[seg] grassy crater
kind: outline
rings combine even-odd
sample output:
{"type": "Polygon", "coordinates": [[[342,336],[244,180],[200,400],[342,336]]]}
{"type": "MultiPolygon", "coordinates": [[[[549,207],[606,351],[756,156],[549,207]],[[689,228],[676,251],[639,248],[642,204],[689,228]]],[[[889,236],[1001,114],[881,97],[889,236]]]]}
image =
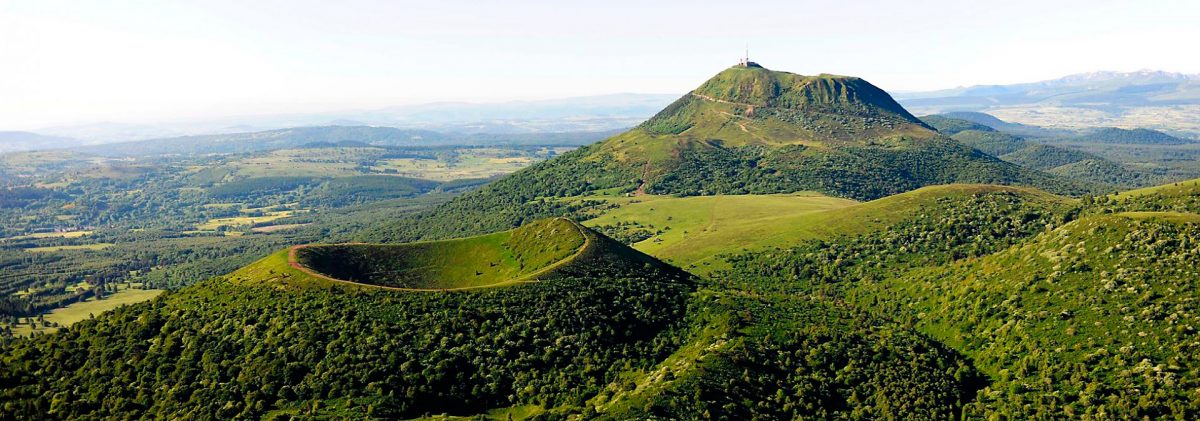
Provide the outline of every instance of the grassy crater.
{"type": "Polygon", "coordinates": [[[530,280],[545,271],[567,262],[584,248],[588,240],[581,228],[571,221],[559,218],[536,221],[513,230],[460,239],[402,244],[354,244],[314,245],[298,248],[295,254],[296,262],[306,268],[333,279],[389,287],[423,289],[447,289],[481,287],[530,280]]]}

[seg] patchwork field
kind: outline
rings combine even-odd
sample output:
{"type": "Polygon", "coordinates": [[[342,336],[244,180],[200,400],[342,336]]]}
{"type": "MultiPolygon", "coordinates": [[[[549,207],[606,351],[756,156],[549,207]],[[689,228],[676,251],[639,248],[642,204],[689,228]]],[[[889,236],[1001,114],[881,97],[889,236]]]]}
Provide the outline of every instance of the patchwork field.
{"type": "Polygon", "coordinates": [[[486,178],[511,173],[538,162],[548,153],[562,153],[573,149],[568,147],[558,147],[554,148],[546,148],[534,154],[514,155],[512,150],[483,148],[461,150],[451,158],[441,159],[411,158],[398,158],[381,160],[371,169],[374,171],[392,173],[403,176],[439,181],[448,181],[462,179],[486,178]]]}

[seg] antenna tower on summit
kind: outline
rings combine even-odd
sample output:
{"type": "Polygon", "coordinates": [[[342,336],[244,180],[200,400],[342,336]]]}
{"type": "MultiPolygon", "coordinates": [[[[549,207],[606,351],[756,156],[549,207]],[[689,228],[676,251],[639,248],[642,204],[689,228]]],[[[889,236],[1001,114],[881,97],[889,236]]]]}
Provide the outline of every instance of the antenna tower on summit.
{"type": "Polygon", "coordinates": [[[744,57],[739,60],[738,66],[745,67],[762,67],[755,63],[750,61],[749,57],[748,42],[746,45],[744,57]]]}

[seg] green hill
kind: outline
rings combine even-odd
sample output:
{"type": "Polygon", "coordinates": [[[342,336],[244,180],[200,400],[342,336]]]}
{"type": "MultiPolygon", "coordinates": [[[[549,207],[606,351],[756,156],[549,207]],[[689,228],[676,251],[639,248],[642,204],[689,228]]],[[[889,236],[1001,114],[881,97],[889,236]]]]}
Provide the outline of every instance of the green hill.
{"type": "Polygon", "coordinates": [[[1129,144],[1164,145],[1178,145],[1190,143],[1194,143],[1194,141],[1176,137],[1154,130],[1141,128],[1127,129],[1109,127],[1100,129],[1078,137],[1069,139],[1070,141],[1085,142],[1129,144]]]}
{"type": "Polygon", "coordinates": [[[962,143],[1008,162],[1086,183],[1126,187],[1145,186],[1164,181],[1162,176],[1143,169],[1131,168],[1095,154],[1072,148],[1039,143],[974,122],[941,115],[932,115],[921,118],[939,131],[962,143]]]}
{"type": "Polygon", "coordinates": [[[6,418],[92,418],[243,419],[305,414],[337,418],[408,418],[437,413],[468,415],[496,410],[575,411],[587,399],[628,372],[650,368],[684,341],[688,327],[684,317],[695,283],[689,275],[564,219],[556,219],[489,236],[414,245],[333,247],[303,258],[328,271],[373,270],[353,266],[370,260],[390,268],[422,263],[441,267],[418,279],[433,290],[404,290],[337,281],[310,273],[289,260],[285,249],[224,277],[211,279],[147,302],[120,308],[47,336],[0,344],[0,389],[6,418]],[[510,287],[449,290],[457,264],[504,273],[490,280],[510,287]],[[511,259],[505,268],[490,265],[489,257],[511,259]]]}
{"type": "Polygon", "coordinates": [[[986,185],[931,186],[861,204],[818,195],[675,197],[652,196],[571,198],[561,201],[603,221],[704,227],[657,251],[724,245],[726,265],[700,280],[566,219],[538,220],[513,230],[476,237],[414,244],[311,246],[313,255],[291,262],[285,249],[234,273],[80,322],[53,335],[1,343],[0,394],[13,417],[88,418],[361,418],[466,417],[530,419],[913,419],[1196,418],[1200,409],[1190,391],[1196,390],[1194,331],[1200,204],[1199,180],[1119,195],[1070,199],[1029,188],[986,185]],[[764,230],[741,235],[736,209],[764,230]],[[347,281],[309,273],[300,263],[347,281]],[[488,278],[474,284],[454,274],[488,278]],[[422,265],[429,274],[408,277],[422,265]]]}
{"type": "Polygon", "coordinates": [[[295,248],[293,252],[299,264],[316,272],[333,278],[368,284],[401,288],[434,289],[466,288],[516,282],[537,276],[560,265],[571,263],[568,259],[582,251],[593,234],[565,219],[551,219],[531,223],[510,231],[463,239],[394,245],[371,244],[315,245],[295,248]]]}
{"type": "Polygon", "coordinates": [[[1200,182],[1194,181],[1046,206],[1013,195],[988,193],[927,203],[909,219],[864,235],[802,242],[790,248],[749,253],[731,258],[732,268],[715,276],[723,282],[755,286],[802,296],[823,297],[918,330],[966,355],[989,379],[964,412],[968,418],[1035,419],[1062,418],[1194,418],[1200,411],[1193,393],[1200,364],[1191,337],[1196,316],[1195,259],[1200,251],[1200,182]]]}
{"type": "Polygon", "coordinates": [[[609,162],[637,175],[639,185],[612,186],[652,193],[691,195],[756,193],[780,193],[808,190],[857,199],[873,199],[927,185],[959,182],[1026,183],[1050,182],[1048,178],[993,159],[942,136],[903,109],[883,91],[859,78],[829,75],[805,76],[753,67],[733,67],[714,77],[635,129],[600,143],[582,159],[595,162],[609,162]]]}
{"type": "Polygon", "coordinates": [[[879,285],[872,303],[889,303],[878,310],[903,315],[934,336],[969,354],[980,368],[998,380],[972,410],[978,415],[1003,411],[1022,419],[1069,415],[1096,416],[1103,412],[1157,418],[1180,413],[1171,402],[1186,402],[1195,398],[1190,391],[1200,386],[1196,345],[1191,340],[1196,315],[1194,283],[1199,275],[1193,262],[1200,252],[1195,243],[1200,236],[1200,214],[1142,212],[1090,217],[1077,220],[999,253],[981,259],[911,272],[879,285]],[[1060,397],[1050,402],[1041,398],[1049,394],[1060,397]],[[1031,411],[1030,403],[1041,402],[1031,411]]]}
{"type": "Polygon", "coordinates": [[[530,167],[414,218],[387,223],[373,239],[395,241],[451,237],[512,228],[532,219],[569,215],[588,204],[555,200],[563,197],[613,194],[690,196],[792,193],[806,191],[859,200],[870,200],[931,185],[958,183],[1010,184],[1036,186],[1058,193],[1082,193],[1091,187],[1002,161],[942,135],[912,116],[881,90],[860,78],[830,75],[806,76],[760,68],[736,66],[722,71],[639,126],[621,134],[530,167]]]}
{"type": "Polygon", "coordinates": [[[322,285],[333,283],[400,290],[467,290],[486,287],[508,286],[563,277],[604,277],[637,275],[684,281],[689,275],[567,219],[553,218],[532,222],[512,230],[468,238],[401,244],[325,244],[297,246],[277,252],[229,275],[235,283],[257,283],[265,279],[282,281],[292,285],[322,285]]]}

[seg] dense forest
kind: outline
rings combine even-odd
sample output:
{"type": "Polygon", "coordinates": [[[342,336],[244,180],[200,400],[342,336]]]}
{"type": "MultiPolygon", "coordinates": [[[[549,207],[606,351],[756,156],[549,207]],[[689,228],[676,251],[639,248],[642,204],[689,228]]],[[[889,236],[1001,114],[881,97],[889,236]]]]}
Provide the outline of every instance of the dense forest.
{"type": "Polygon", "coordinates": [[[1193,393],[1196,365],[1190,337],[1195,319],[1194,266],[1191,259],[1198,253],[1196,225],[1200,193],[1193,185],[1172,191],[1127,197],[1086,197],[1080,205],[1043,207],[996,195],[973,198],[969,203],[942,203],[929,208],[922,216],[871,236],[810,243],[784,250],[731,257],[733,268],[719,275],[722,280],[773,285],[786,291],[832,298],[903,326],[911,326],[966,354],[991,382],[964,411],[965,416],[1033,418],[1090,417],[1191,419],[1200,414],[1200,399],[1193,393]]]}

